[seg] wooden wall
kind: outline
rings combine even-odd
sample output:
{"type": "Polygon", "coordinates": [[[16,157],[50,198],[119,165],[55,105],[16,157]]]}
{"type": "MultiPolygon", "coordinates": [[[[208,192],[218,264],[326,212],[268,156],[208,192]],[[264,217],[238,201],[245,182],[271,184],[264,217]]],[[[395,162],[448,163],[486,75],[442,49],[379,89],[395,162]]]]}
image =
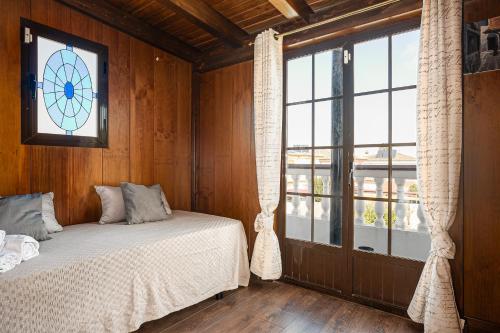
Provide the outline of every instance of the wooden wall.
{"type": "MultiPolygon", "coordinates": [[[[500,139],[500,96],[497,92],[500,86],[500,70],[464,76],[464,147],[463,180],[457,217],[450,231],[457,248],[456,257],[451,262],[456,298],[461,313],[467,320],[467,327],[470,332],[500,332],[500,190],[500,157],[498,146],[500,139]]],[[[253,220],[258,210],[257,191],[255,178],[251,107],[252,91],[252,61],[201,74],[200,124],[198,146],[198,187],[196,208],[201,211],[238,218],[244,222],[250,245],[254,243],[253,220]]],[[[465,4],[465,20],[469,22],[500,14],[499,0],[467,0],[465,4]]],[[[410,301],[406,297],[398,303],[402,306],[410,301]]]]}
{"type": "Polygon", "coordinates": [[[253,134],[253,62],[245,62],[239,64],[208,72],[201,75],[200,89],[200,110],[199,115],[197,185],[198,190],[196,194],[196,210],[203,212],[235,218],[243,222],[248,239],[250,254],[255,240],[255,234],[253,224],[259,208],[255,166],[255,156],[253,134]]]}
{"type": "MultiPolygon", "coordinates": [[[[499,147],[500,137],[500,70],[464,75],[464,245],[464,312],[470,332],[500,332],[500,189],[500,151],[499,147]]],[[[465,4],[464,18],[467,23],[490,17],[500,16],[500,0],[468,0],[465,4]]]]}
{"type": "Polygon", "coordinates": [[[191,176],[191,77],[192,65],[122,33],[52,0],[0,0],[0,166],[0,195],[54,191],[57,219],[64,225],[93,221],[100,217],[100,202],[92,186],[100,184],[118,185],[122,180],[146,184],[160,183],[173,208],[190,210],[191,176]],[[20,144],[20,16],[107,45],[109,49],[109,149],[30,146],[20,144]]]}

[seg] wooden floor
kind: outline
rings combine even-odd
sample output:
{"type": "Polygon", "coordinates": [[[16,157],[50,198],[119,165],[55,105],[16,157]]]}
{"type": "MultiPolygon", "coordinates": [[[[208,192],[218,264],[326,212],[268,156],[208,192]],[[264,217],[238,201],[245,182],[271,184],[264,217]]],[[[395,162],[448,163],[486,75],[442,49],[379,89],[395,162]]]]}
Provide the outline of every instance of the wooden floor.
{"type": "Polygon", "coordinates": [[[230,333],[259,332],[305,332],[309,333],[320,332],[422,332],[419,326],[404,318],[371,308],[317,292],[281,282],[265,282],[252,280],[248,288],[240,288],[235,291],[225,293],[225,297],[221,300],[210,299],[155,321],[145,323],[137,332],[143,333],[216,332],[230,333]]]}

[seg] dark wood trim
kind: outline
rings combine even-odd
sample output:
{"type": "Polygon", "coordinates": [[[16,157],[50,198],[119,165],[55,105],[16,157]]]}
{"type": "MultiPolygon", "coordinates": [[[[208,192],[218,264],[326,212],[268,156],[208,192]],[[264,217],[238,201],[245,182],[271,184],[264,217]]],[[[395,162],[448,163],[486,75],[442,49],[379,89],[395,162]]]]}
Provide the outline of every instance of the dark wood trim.
{"type": "Polygon", "coordinates": [[[89,16],[132,36],[188,61],[193,62],[197,61],[201,54],[199,50],[183,42],[177,38],[161,30],[146,23],[125,11],[110,4],[105,1],[85,0],[56,0],[89,16]]]}
{"type": "Polygon", "coordinates": [[[200,94],[201,76],[199,72],[192,71],[192,115],[191,119],[192,125],[191,124],[192,145],[192,168],[191,191],[191,210],[196,210],[198,197],[198,180],[197,176],[199,173],[200,150],[199,133],[200,125],[199,127],[200,107],[200,94]]]}
{"type": "MultiPolygon", "coordinates": [[[[414,24],[419,24],[422,2],[421,0],[403,0],[399,3],[349,18],[328,24],[315,29],[311,29],[297,34],[285,37],[283,43],[284,53],[295,52],[300,53],[306,47],[313,49],[325,42],[344,39],[347,40],[354,35],[361,34],[367,31],[381,31],[385,29],[399,25],[414,24]]],[[[235,50],[217,50],[207,53],[196,65],[197,70],[201,72],[205,72],[245,61],[253,59],[253,45],[235,50]]],[[[287,25],[274,28],[281,32],[292,30],[299,25],[287,25]]],[[[337,12],[336,15],[344,14],[346,12],[337,12]]],[[[315,15],[320,15],[321,12],[315,15]]]]}
{"type": "MultiPolygon", "coordinates": [[[[384,302],[380,302],[368,299],[362,296],[354,295],[349,295],[333,290],[324,288],[320,286],[310,283],[295,280],[290,278],[284,275],[280,280],[287,283],[299,286],[337,297],[345,300],[364,305],[368,306],[387,312],[406,318],[409,318],[405,309],[401,307],[390,304],[384,302]]],[[[423,330],[423,325],[416,323],[414,324],[419,325],[423,330]]]]}
{"type": "MultiPolygon", "coordinates": [[[[349,178],[346,174],[352,161],[352,147],[354,147],[352,128],[353,120],[353,99],[355,95],[353,90],[352,61],[344,65],[343,121],[344,125],[343,138],[344,153],[343,166],[343,198],[342,247],[329,246],[288,239],[285,238],[285,212],[283,207],[279,212],[281,242],[287,245],[284,250],[284,264],[294,263],[292,271],[285,267],[285,277],[288,281],[293,280],[300,284],[310,286],[324,290],[335,291],[332,288],[316,284],[316,272],[311,272],[310,277],[305,271],[320,264],[322,259],[316,259],[326,253],[337,254],[335,260],[344,259],[342,263],[343,269],[341,287],[342,294],[348,299],[399,314],[404,313],[404,307],[413,292],[419,274],[425,263],[416,260],[360,251],[353,249],[353,212],[351,199],[353,195],[353,186],[348,186],[349,178]],[[361,264],[374,261],[377,268],[388,267],[399,275],[410,274],[411,278],[406,281],[399,280],[402,294],[397,297],[391,296],[392,291],[386,295],[383,291],[376,288],[367,292],[359,287],[367,282],[359,278],[361,264]],[[300,264],[301,260],[307,260],[317,261],[308,265],[300,264]],[[291,253],[297,254],[301,258],[287,258],[291,253]],[[393,301],[388,301],[393,297],[393,301]]],[[[417,16],[401,22],[396,22],[358,33],[296,49],[288,50],[285,54],[285,61],[298,57],[307,55],[338,47],[342,47],[352,54],[354,42],[355,43],[418,28],[420,20],[417,16]]],[[[286,183],[284,174],[286,166],[282,165],[282,183],[286,183]]],[[[286,83],[286,70],[283,77],[286,83]]],[[[286,196],[286,195],[282,195],[282,202],[286,196]]],[[[394,278],[390,274],[387,279],[394,278]]],[[[405,88],[414,88],[412,85],[405,88]]],[[[337,274],[338,268],[333,272],[337,274]]],[[[285,185],[281,184],[284,190],[285,185]]],[[[339,289],[336,285],[335,289],[339,289]]]]}
{"type": "Polygon", "coordinates": [[[178,14],[190,21],[197,26],[222,40],[231,47],[237,48],[245,45],[248,41],[249,35],[242,29],[213,8],[204,1],[190,0],[158,0],[158,2],[178,14]]]}
{"type": "Polygon", "coordinates": [[[108,113],[108,47],[104,45],[22,18],[20,35],[21,39],[21,121],[21,143],[32,145],[64,146],[79,147],[108,148],[108,128],[109,124],[108,113]],[[37,89],[38,56],[38,36],[45,37],[63,44],[80,48],[97,54],[97,78],[98,82],[97,99],[97,137],[63,135],[42,133],[38,133],[38,115],[37,98],[42,98],[42,94],[37,89]],[[33,40],[29,43],[24,43],[24,28],[29,28],[33,40]]]}
{"type": "Polygon", "coordinates": [[[471,317],[466,316],[465,319],[466,323],[464,332],[469,333],[496,333],[500,332],[500,324],[487,321],[471,317]]]}
{"type": "Polygon", "coordinates": [[[286,18],[291,19],[298,16],[306,23],[311,23],[311,18],[314,14],[313,10],[310,7],[304,0],[273,0],[269,1],[273,6],[283,14],[286,18]]]}

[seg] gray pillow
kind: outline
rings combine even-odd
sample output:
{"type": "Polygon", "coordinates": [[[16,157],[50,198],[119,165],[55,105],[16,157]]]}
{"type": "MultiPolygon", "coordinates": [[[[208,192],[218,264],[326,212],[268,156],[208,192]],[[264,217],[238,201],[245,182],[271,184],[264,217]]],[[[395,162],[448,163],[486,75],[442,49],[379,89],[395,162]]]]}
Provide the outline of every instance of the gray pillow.
{"type": "Polygon", "coordinates": [[[8,234],[17,234],[30,236],[39,241],[50,239],[48,236],[48,232],[42,218],[42,193],[37,193],[35,194],[19,195],[1,198],[0,199],[0,230],[4,230],[8,234]]]}
{"type": "Polygon", "coordinates": [[[161,198],[161,189],[160,185],[155,185],[148,187],[142,185],[138,185],[130,183],[121,183],[121,188],[125,206],[126,219],[128,224],[136,224],[145,222],[149,222],[166,220],[168,217],[161,198]]]}

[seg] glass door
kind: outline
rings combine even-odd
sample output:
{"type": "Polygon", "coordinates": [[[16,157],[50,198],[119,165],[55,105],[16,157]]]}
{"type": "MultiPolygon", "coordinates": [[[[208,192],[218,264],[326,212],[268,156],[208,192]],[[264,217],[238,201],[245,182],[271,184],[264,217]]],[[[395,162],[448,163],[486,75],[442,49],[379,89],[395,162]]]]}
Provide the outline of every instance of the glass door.
{"type": "Polygon", "coordinates": [[[344,146],[344,51],[342,47],[335,47],[286,60],[285,127],[284,157],[285,163],[284,169],[285,219],[285,246],[291,262],[296,262],[295,266],[285,266],[285,274],[304,281],[339,289],[342,277],[340,266],[324,265],[325,262],[345,262],[343,249],[344,239],[345,209],[346,178],[344,165],[346,150],[344,146]],[[294,254],[301,253],[299,258],[294,254]],[[316,267],[310,269],[311,264],[316,267]]]}
{"type": "Polygon", "coordinates": [[[284,265],[284,278],[310,286],[337,292],[361,301],[402,309],[409,304],[430,247],[430,239],[419,202],[416,175],[416,102],[419,35],[418,22],[407,25],[400,25],[375,32],[366,32],[345,39],[346,43],[331,42],[314,47],[314,51],[294,51],[295,55],[285,59],[285,79],[282,201],[280,219],[284,265]]]}
{"type": "Polygon", "coordinates": [[[286,238],[342,246],[342,176],[343,144],[342,49],[338,48],[294,59],[288,61],[288,76],[286,112],[287,139],[286,148],[286,191],[287,195],[286,214],[286,238]]]}
{"type": "Polygon", "coordinates": [[[385,35],[379,38],[355,43],[353,49],[353,78],[354,83],[353,110],[353,186],[354,231],[353,249],[362,251],[425,261],[430,247],[430,240],[419,204],[416,174],[416,88],[419,29],[385,35]]]}

